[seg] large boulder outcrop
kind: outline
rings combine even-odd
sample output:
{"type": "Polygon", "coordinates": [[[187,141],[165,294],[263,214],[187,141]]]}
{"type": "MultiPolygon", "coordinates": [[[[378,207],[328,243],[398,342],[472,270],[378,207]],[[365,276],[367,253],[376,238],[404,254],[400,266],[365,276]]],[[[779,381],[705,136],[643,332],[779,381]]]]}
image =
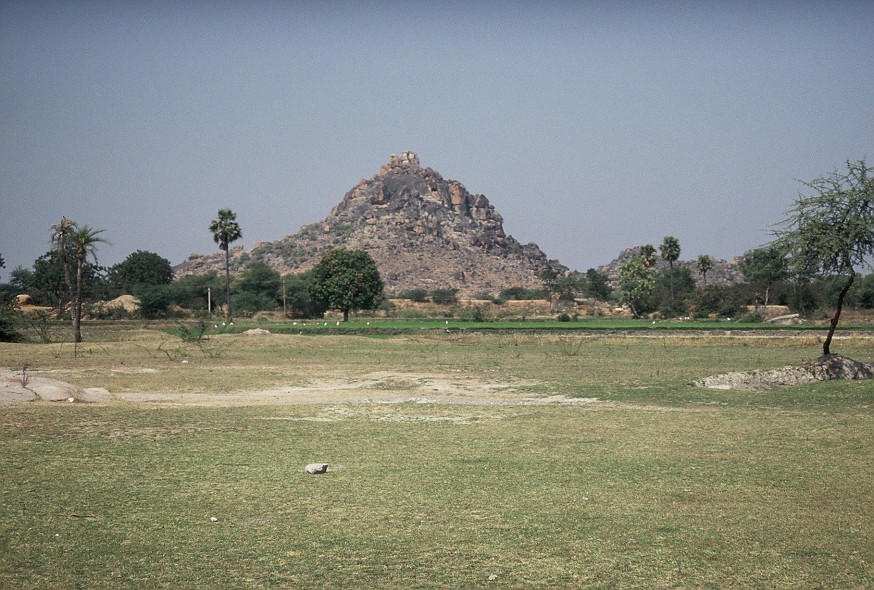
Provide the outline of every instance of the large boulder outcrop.
{"type": "MultiPolygon", "coordinates": [[[[548,259],[536,244],[522,245],[504,231],[502,217],[484,194],[471,194],[461,182],[445,179],[433,169],[422,166],[417,155],[408,151],[390,157],[375,176],[362,180],[345,194],[324,221],[302,227],[298,233],[274,242],[259,242],[251,250],[231,249],[231,270],[241,271],[249,260],[260,260],[282,273],[305,271],[315,265],[327,251],[339,247],[366,250],[377,263],[388,293],[397,293],[406,289],[455,288],[463,297],[483,293],[495,294],[506,287],[540,288],[542,284],[537,275],[548,268],[567,270],[548,259]]],[[[222,252],[207,256],[193,255],[175,269],[177,276],[222,269],[224,261],[222,252]]]]}

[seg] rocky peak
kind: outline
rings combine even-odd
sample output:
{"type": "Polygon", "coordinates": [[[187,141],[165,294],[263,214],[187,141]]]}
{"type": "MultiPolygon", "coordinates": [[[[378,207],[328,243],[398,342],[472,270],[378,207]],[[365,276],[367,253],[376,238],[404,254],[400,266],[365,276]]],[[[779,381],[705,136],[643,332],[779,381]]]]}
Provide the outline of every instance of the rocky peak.
{"type": "MultiPolygon", "coordinates": [[[[542,285],[537,274],[558,263],[550,263],[536,244],[522,245],[503,231],[503,219],[484,194],[472,194],[458,181],[445,179],[433,169],[421,166],[417,153],[406,151],[391,156],[372,178],[362,180],[346,193],[324,221],[304,227],[296,234],[275,242],[258,243],[252,250],[234,258],[240,268],[250,259],[261,260],[283,273],[304,271],[313,266],[326,251],[338,247],[367,250],[377,263],[389,293],[415,288],[457,288],[463,296],[485,292],[495,294],[502,289],[513,286],[536,288],[542,285]]],[[[190,259],[177,268],[177,274],[185,274],[204,258],[190,259]]],[[[200,263],[197,269],[207,269],[200,263]]]]}

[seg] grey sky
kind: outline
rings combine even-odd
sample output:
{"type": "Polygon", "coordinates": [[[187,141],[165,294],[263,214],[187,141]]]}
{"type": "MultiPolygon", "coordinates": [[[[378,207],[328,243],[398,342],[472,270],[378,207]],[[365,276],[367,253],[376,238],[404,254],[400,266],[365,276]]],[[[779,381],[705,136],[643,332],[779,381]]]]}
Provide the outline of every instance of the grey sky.
{"type": "Polygon", "coordinates": [[[216,251],[207,227],[221,206],[237,211],[246,246],[295,233],[301,225],[321,220],[359,179],[373,175],[392,153],[415,150],[424,164],[488,197],[505,219],[505,230],[523,243],[536,241],[548,256],[580,271],[609,261],[626,246],[677,236],[686,259],[705,253],[727,259],[769,240],[768,226],[780,220],[801,187],[794,179],[810,179],[841,167],[846,159],[874,158],[874,2],[550,2],[215,2],[13,1],[0,1],[0,252],[8,262],[0,280],[48,250],[49,226],[65,216],[103,230],[112,244],[99,247],[100,264],[111,265],[138,249],[157,252],[176,265],[190,253],[216,251]]]}

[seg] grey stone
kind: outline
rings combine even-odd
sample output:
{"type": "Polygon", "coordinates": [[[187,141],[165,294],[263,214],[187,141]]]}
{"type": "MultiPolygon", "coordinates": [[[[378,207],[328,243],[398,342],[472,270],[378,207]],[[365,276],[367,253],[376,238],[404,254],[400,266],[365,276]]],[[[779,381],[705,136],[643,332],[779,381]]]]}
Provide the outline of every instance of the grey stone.
{"type": "Polygon", "coordinates": [[[328,463],[312,463],[305,466],[305,473],[310,474],[323,474],[327,472],[328,468],[328,463]]]}

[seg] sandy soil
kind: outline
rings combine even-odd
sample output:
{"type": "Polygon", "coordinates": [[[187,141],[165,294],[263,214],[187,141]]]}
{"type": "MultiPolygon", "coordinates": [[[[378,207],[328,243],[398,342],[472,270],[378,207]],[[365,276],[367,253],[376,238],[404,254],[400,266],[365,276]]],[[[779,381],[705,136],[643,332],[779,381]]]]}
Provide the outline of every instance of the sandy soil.
{"type": "Polygon", "coordinates": [[[441,375],[416,375],[382,372],[369,373],[353,380],[332,379],[312,382],[303,386],[231,393],[190,393],[168,394],[133,392],[111,392],[101,388],[79,388],[68,383],[40,376],[24,375],[20,372],[0,369],[0,405],[21,402],[39,403],[44,402],[114,404],[123,403],[170,406],[237,406],[311,404],[348,404],[427,403],[473,405],[526,405],[565,404],[584,405],[598,402],[597,398],[571,398],[560,395],[541,397],[521,397],[518,388],[532,384],[527,382],[511,383],[465,379],[462,383],[457,377],[441,375]]]}

